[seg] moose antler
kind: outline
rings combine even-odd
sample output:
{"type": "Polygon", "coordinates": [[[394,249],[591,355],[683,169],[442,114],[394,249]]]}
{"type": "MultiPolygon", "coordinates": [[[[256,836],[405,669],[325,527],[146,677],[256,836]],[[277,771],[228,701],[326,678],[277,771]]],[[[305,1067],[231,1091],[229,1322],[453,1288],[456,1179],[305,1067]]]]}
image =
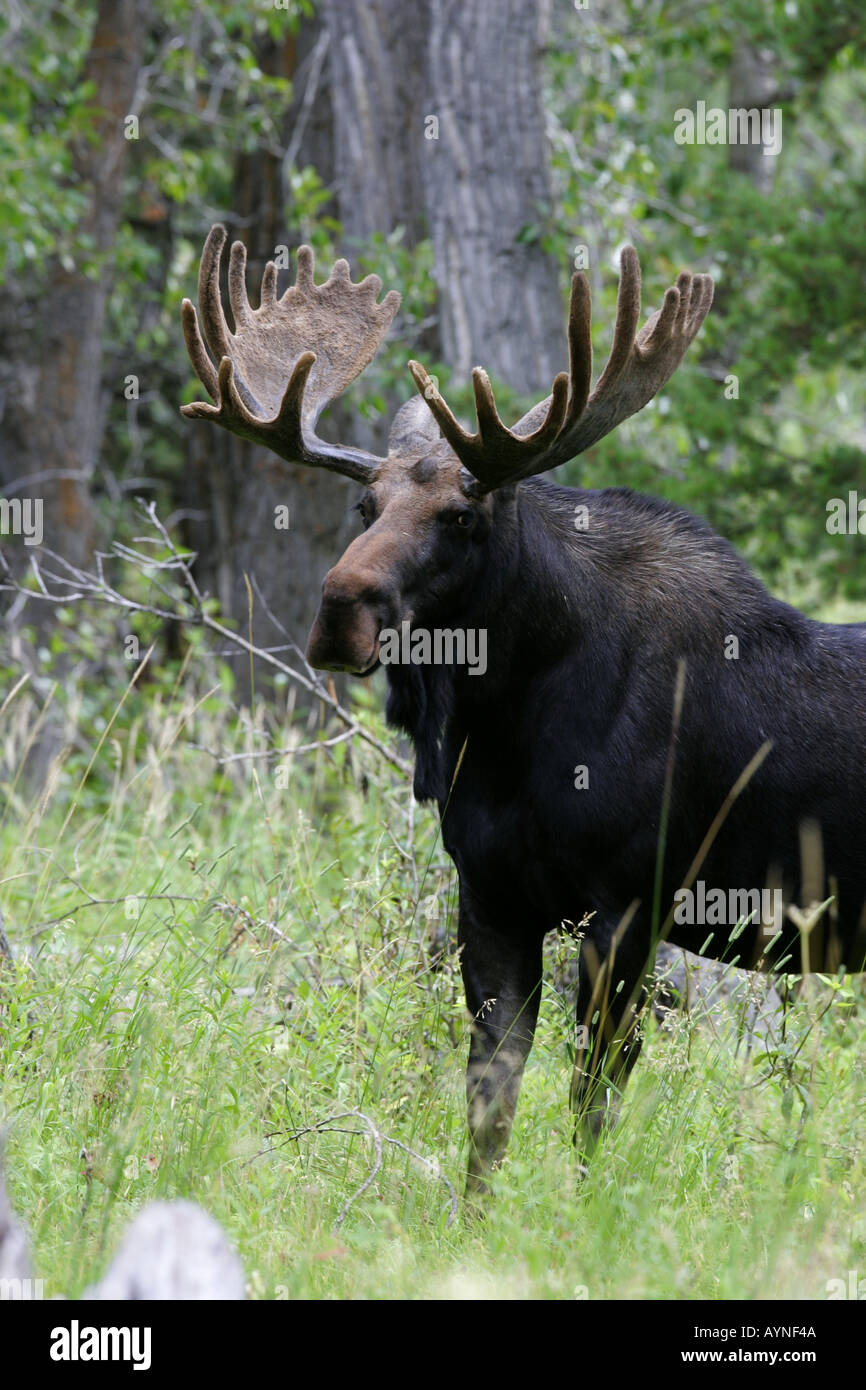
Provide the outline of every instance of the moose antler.
{"type": "Polygon", "coordinates": [[[197,402],[181,407],[185,416],[209,419],[236,434],[266,446],[285,459],[334,471],[367,483],[383,460],[367,452],[321,441],[314,432],[319,415],[370,362],[393,319],[401,300],[394,290],[377,303],[383,282],[373,274],[354,285],[346,260],[337,260],[326,283],[315,285],[313,251],[306,246],[299,247],[296,283],[277,300],[277,266],[269,261],[263,275],[259,309],[250,307],[245,286],[246,249],[238,240],[232,245],[229,266],[229,299],[235,322],[234,334],[228,328],[220,297],[218,268],[228,232],[221,224],[213,226],[203,249],[198,280],[199,307],[206,341],[219,365],[215,367],[202,338],[195,309],[188,299],[183,300],[182,319],[187,349],[194,369],[216,404],[197,402]]]}
{"type": "Polygon", "coordinates": [[[551,395],[528,412],[512,430],[505,426],[498,414],[489,378],[482,368],[474,368],[473,378],[478,430],[470,435],[458,422],[423,366],[412,360],[409,364],[414,380],[452,450],[485,491],[543,472],[580,454],[647,403],[673,374],[697,333],[713,299],[713,281],[708,275],[679,274],[676,286],[666,291],[662,307],[635,337],[640,311],[640,269],[636,251],[630,246],[622,251],[615,331],[610,355],[593,393],[589,395],[592,367],[590,290],[584,273],[575,274],[572,281],[568,329],[570,369],[556,376],[551,395]]]}

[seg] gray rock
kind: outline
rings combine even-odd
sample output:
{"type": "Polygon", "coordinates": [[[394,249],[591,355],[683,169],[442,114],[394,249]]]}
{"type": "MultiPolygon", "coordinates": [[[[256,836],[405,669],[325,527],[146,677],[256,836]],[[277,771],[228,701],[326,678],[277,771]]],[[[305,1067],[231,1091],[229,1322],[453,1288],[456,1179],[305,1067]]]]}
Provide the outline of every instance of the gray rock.
{"type": "Polygon", "coordinates": [[[104,1278],[86,1291],[84,1298],[99,1300],[242,1300],[245,1296],[245,1281],[243,1267],[218,1223],[193,1202],[182,1200],[168,1202],[152,1202],[141,1211],[126,1232],[119,1250],[104,1278]]]}
{"type": "Polygon", "coordinates": [[[658,987],[653,1000],[653,1012],[663,1022],[673,1009],[683,1008],[699,1021],[711,1026],[721,1035],[733,1037],[741,1034],[749,1047],[759,1039],[777,1042],[780,1033],[782,1002],[769,976],[705,959],[663,942],[657,950],[655,973],[658,987]]]}
{"type": "Polygon", "coordinates": [[[29,1279],[32,1275],[28,1237],[24,1229],[15,1219],[10,1206],[1,1174],[0,1175],[0,1280],[29,1279]]]}

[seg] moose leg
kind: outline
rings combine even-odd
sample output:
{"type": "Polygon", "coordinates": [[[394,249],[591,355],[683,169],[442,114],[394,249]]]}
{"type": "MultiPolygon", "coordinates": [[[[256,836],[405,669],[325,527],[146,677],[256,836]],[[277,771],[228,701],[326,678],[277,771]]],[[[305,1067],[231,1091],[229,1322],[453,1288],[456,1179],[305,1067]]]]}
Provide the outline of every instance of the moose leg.
{"type": "Polygon", "coordinates": [[[473,1016],[466,1084],[470,1146],[466,1191],[467,1201],[487,1193],[489,1175],[504,1155],[513,1122],[525,1061],[532,1046],[540,996],[542,972],[542,935],[490,928],[479,915],[476,903],[461,889],[460,922],[461,967],[469,1013],[473,1016]]]}
{"type": "Polygon", "coordinates": [[[648,965],[644,952],[622,943],[609,945],[601,958],[591,940],[583,942],[579,966],[576,1018],[578,1031],[570,1100],[576,1120],[575,1143],[588,1158],[593,1151],[605,1124],[613,1124],[618,1116],[622,1091],[640,1052],[639,1020],[647,995],[645,981],[648,965]]]}

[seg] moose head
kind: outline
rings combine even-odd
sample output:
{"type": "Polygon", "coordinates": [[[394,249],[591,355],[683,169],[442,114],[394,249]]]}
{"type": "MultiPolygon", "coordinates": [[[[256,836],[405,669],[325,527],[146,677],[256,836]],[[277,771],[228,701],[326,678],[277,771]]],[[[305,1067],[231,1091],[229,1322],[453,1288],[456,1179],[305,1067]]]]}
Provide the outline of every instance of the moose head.
{"type": "Polygon", "coordinates": [[[313,251],[304,245],[298,252],[296,283],[277,299],[277,270],[271,261],[264,272],[258,309],[250,307],[245,285],[246,253],[242,242],[232,244],[227,284],[236,331],[229,330],[220,300],[219,271],[227,231],[217,224],[206,241],[200,265],[199,300],[204,337],[218,365],[208,355],[192,302],[183,300],[185,341],[195,370],[216,403],[183,406],[185,415],[212,421],[249,440],[265,445],[284,459],[341,473],[365,485],[359,509],[365,529],[325,578],[321,606],[309,639],[308,658],[312,666],[364,675],[377,667],[380,633],[406,622],[429,627],[452,616],[486,569],[485,544],[494,525],[505,528],[517,483],[574,458],[643,407],[671,377],[698,331],[713,299],[710,276],[681,274],[659,309],[636,336],[640,312],[640,269],[634,249],[624,248],[612,351],[593,391],[589,285],[582,271],[573,276],[568,324],[569,370],[556,376],[551,393],[510,429],[500,419],[487,373],[480,367],[472,373],[478,422],[475,434],[462,429],[421,363],[408,361],[420,395],[405,404],[392,421],[387,458],[322,441],[314,432],[320,414],[370,362],[397,312],[400,296],[392,290],[378,303],[382,282],[375,274],[353,284],[346,260],[337,260],[325,284],[315,284],[313,251]]]}

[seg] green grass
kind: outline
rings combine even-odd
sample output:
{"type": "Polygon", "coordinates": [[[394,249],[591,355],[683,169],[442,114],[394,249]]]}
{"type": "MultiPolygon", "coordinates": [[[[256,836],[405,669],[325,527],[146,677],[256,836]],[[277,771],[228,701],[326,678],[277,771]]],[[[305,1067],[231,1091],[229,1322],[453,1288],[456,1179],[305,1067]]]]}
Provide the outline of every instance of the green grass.
{"type": "MultiPolygon", "coordinates": [[[[616,1131],[606,1137],[583,1182],[577,1180],[567,1105],[571,1002],[548,982],[510,1149],[485,1223],[449,1222],[447,1179],[460,1190],[464,1160],[463,1068],[468,1032],[453,944],[455,881],[430,810],[412,806],[406,782],[360,742],[284,761],[280,777],[264,758],[218,765],[195,744],[231,753],[261,747],[266,719],[235,719],[224,694],[194,697],[181,686],[132,691],[113,724],[115,704],[77,719],[75,738],[55,763],[45,795],[29,792],[19,767],[40,703],[23,688],[1,718],[5,807],[0,833],[0,905],[18,958],[14,970],[0,964],[0,1122],[7,1128],[6,1178],[15,1209],[28,1224],[46,1293],[78,1294],[99,1276],[135,1210],[154,1197],[193,1196],[219,1220],[240,1252],[253,1297],[825,1298],[827,1279],[866,1274],[865,1011],[856,991],[815,992],[790,1006],[784,1046],[752,1055],[683,1018],[667,1030],[652,1025],[616,1131]],[[434,1168],[385,1143],[380,1171],[362,1192],[374,1158],[371,1138],[338,1132],[291,1133],[355,1108],[434,1168]]],[[[549,980],[558,961],[571,946],[551,942],[549,980]]]]}

